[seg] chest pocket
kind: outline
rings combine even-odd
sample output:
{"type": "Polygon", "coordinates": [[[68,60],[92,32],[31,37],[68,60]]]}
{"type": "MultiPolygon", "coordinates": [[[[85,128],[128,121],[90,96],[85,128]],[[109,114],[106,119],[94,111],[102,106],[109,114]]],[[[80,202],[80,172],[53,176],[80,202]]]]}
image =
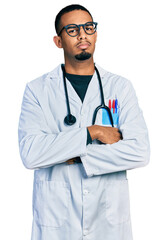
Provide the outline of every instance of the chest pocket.
{"type": "MultiPolygon", "coordinates": [[[[120,107],[118,101],[118,99],[114,98],[110,97],[112,98],[105,99],[105,105],[109,107],[110,108],[113,121],[114,127],[119,127],[119,123],[120,107]]],[[[97,115],[96,124],[104,126],[111,126],[111,123],[109,115],[106,109],[103,109],[99,110],[99,111],[97,115]]]]}
{"type": "Polygon", "coordinates": [[[46,227],[58,228],[64,225],[64,224],[68,217],[68,207],[70,200],[70,193],[69,186],[67,183],[59,181],[42,181],[35,183],[34,187],[33,200],[33,208],[34,216],[39,225],[46,227]]]}

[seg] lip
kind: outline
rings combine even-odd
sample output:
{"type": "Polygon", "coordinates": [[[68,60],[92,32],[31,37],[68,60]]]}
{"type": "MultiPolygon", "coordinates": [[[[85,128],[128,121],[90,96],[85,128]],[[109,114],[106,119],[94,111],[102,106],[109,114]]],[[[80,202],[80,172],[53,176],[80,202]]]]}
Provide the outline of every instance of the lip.
{"type": "Polygon", "coordinates": [[[84,49],[88,48],[91,44],[89,43],[91,42],[82,42],[77,44],[77,48],[84,49]]]}

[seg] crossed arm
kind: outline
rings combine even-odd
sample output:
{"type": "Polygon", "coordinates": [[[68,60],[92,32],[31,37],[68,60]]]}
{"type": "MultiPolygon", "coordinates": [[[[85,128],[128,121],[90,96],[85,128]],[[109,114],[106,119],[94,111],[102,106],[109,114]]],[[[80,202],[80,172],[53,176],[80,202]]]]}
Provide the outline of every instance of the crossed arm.
{"type": "MultiPolygon", "coordinates": [[[[117,142],[122,139],[122,137],[121,133],[120,133],[118,128],[110,127],[105,126],[107,127],[97,125],[94,125],[87,127],[89,131],[90,135],[92,139],[92,141],[96,139],[102,142],[103,143],[108,144],[112,144],[117,142]]],[[[72,162],[71,158],[70,160],[66,161],[67,163],[71,164],[72,162]]]]}

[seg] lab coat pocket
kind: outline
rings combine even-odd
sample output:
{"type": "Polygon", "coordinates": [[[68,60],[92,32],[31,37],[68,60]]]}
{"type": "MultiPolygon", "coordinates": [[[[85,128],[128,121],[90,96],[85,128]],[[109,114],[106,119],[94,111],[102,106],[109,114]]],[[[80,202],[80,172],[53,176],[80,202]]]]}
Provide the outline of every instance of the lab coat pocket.
{"type": "Polygon", "coordinates": [[[129,196],[128,181],[127,179],[125,180],[115,180],[109,183],[108,184],[106,188],[106,218],[110,224],[114,225],[123,223],[129,221],[130,217],[130,211],[129,196]]]}
{"type": "Polygon", "coordinates": [[[33,208],[34,216],[38,224],[44,227],[48,227],[57,228],[61,227],[64,224],[68,217],[68,208],[70,197],[70,193],[69,186],[66,182],[56,181],[40,181],[35,183],[33,197],[33,208]]]}
{"type": "MultiPolygon", "coordinates": [[[[108,106],[111,112],[114,127],[118,127],[119,120],[120,108],[118,103],[118,99],[112,100],[113,98],[110,99],[105,99],[105,103],[107,107],[108,106]],[[111,105],[112,102],[113,102],[115,103],[111,105]]],[[[107,126],[111,126],[111,123],[109,115],[106,109],[102,109],[102,125],[107,126]]]]}

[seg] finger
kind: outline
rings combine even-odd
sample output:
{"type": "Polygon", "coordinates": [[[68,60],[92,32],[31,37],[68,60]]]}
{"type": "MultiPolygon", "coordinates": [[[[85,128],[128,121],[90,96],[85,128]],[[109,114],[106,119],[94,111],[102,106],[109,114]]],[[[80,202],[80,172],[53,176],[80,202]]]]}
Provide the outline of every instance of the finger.
{"type": "Polygon", "coordinates": [[[67,164],[74,164],[74,161],[67,161],[67,164]]]}

